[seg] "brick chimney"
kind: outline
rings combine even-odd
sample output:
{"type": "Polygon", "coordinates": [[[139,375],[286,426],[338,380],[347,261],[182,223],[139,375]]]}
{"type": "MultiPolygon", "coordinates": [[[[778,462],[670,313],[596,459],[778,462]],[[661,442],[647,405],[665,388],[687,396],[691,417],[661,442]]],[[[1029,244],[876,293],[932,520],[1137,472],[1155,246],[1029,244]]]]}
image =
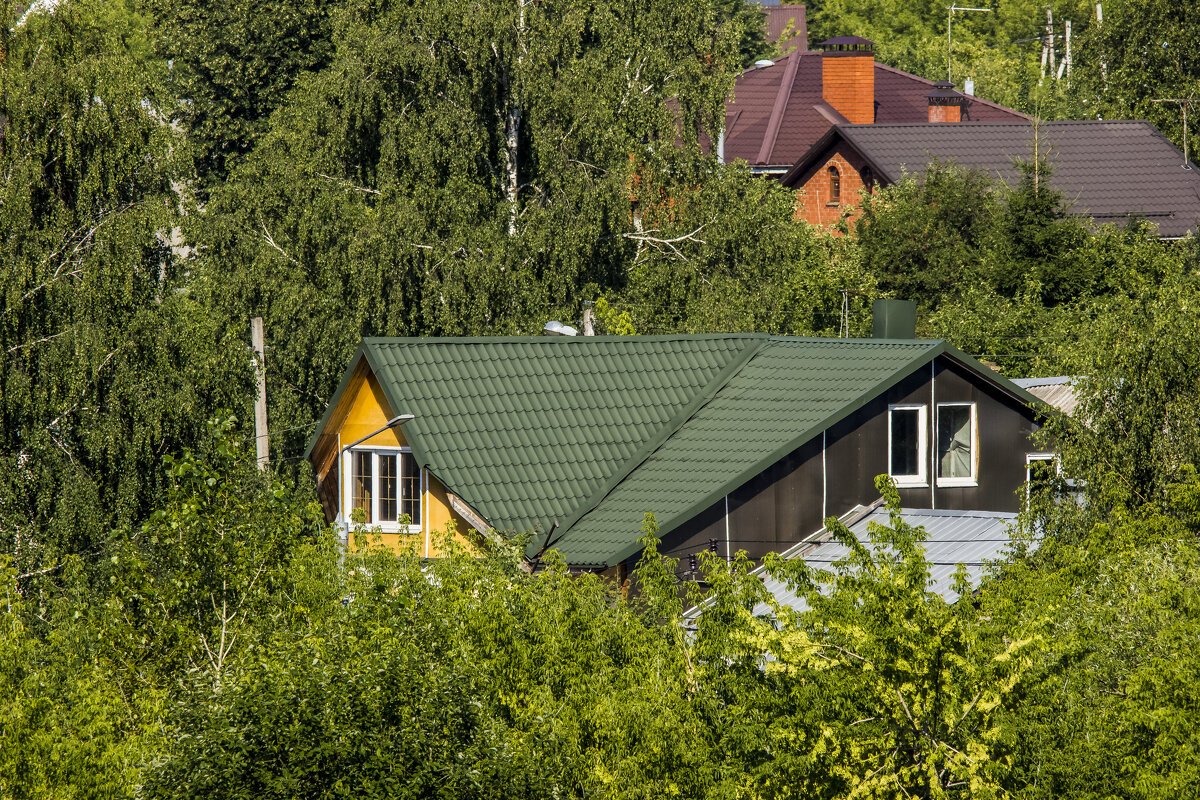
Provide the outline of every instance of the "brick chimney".
{"type": "Polygon", "coordinates": [[[933,90],[927,95],[928,101],[928,123],[942,123],[947,122],[956,123],[962,121],[962,108],[966,99],[964,95],[954,90],[953,84],[948,81],[939,81],[935,85],[933,90]]]}
{"type": "Polygon", "coordinates": [[[830,39],[818,45],[822,51],[822,99],[853,123],[875,123],[874,67],[873,42],[860,37],[846,36],[830,39]]]}

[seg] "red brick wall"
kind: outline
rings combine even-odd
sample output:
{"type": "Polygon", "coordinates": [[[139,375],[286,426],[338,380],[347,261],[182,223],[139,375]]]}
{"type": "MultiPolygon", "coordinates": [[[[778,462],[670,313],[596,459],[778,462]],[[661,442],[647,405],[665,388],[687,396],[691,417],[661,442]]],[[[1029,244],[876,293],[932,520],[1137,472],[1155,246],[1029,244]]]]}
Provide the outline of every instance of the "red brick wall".
{"type": "Polygon", "coordinates": [[[849,53],[830,52],[822,54],[822,98],[851,122],[873,124],[875,120],[874,101],[874,59],[872,53],[849,53]]]}
{"type": "Polygon", "coordinates": [[[961,121],[961,107],[958,105],[946,105],[942,106],[930,105],[928,111],[928,121],[931,123],[957,123],[961,121]]]}
{"type": "Polygon", "coordinates": [[[804,185],[797,193],[796,219],[802,219],[815,226],[831,226],[837,223],[844,212],[848,213],[852,225],[856,215],[863,183],[859,172],[839,153],[835,152],[804,185]],[[831,166],[836,166],[840,175],[840,202],[831,205],[829,173],[827,169],[831,166]]]}

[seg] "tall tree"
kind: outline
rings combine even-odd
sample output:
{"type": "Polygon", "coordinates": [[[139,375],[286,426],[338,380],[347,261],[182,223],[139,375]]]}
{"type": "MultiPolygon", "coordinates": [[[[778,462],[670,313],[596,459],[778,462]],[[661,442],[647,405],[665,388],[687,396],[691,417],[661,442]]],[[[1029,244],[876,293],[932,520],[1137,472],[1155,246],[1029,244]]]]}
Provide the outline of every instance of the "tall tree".
{"type": "Polygon", "coordinates": [[[51,13],[31,14],[8,39],[0,77],[0,117],[6,123],[0,143],[0,168],[7,177],[0,187],[0,527],[7,531],[3,550],[16,554],[22,574],[48,568],[63,553],[95,551],[113,525],[146,513],[159,480],[158,461],[166,453],[197,437],[212,406],[239,407],[247,371],[244,356],[224,346],[206,314],[190,297],[172,256],[171,233],[180,199],[172,190],[178,141],[160,112],[157,84],[163,66],[151,58],[145,18],[123,3],[81,0],[51,13]]]}
{"type": "MultiPolygon", "coordinates": [[[[667,175],[684,188],[700,180],[700,134],[714,132],[737,65],[738,22],[719,19],[708,0],[616,2],[488,0],[465,11],[460,4],[429,0],[413,4],[354,3],[336,17],[334,58],[326,71],[305,75],[254,151],[193,222],[192,239],[201,245],[200,273],[205,300],[236,326],[252,311],[264,314],[272,350],[271,416],[285,428],[311,424],[361,336],[536,331],[548,318],[576,318],[581,301],[622,283],[638,243],[662,236],[636,229],[631,202],[636,183],[667,175]]],[[[286,457],[299,455],[302,432],[295,434],[286,457]]]]}
{"type": "Polygon", "coordinates": [[[332,52],[332,17],[338,4],[313,0],[255,0],[251,2],[198,2],[194,0],[146,0],[145,5],[153,10],[155,42],[160,53],[170,61],[169,82],[178,104],[166,111],[181,122],[192,148],[196,174],[206,188],[224,179],[232,165],[251,148],[267,128],[270,114],[281,105],[300,75],[325,67],[332,52]]]}

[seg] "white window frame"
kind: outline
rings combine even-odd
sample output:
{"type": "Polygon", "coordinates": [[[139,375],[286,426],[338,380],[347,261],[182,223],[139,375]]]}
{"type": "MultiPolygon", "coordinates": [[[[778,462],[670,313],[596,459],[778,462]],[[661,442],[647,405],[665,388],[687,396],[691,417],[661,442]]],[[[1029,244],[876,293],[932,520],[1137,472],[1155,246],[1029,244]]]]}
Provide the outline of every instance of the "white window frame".
{"type": "Polygon", "coordinates": [[[888,409],[888,445],[886,453],[888,472],[898,488],[919,488],[928,486],[927,470],[929,461],[928,422],[928,406],[924,404],[889,404],[888,409]],[[897,475],[892,473],[893,455],[893,411],[918,411],[918,452],[917,457],[918,473],[910,475],[897,475]]]}
{"type": "MultiPolygon", "coordinates": [[[[973,487],[978,485],[979,446],[977,405],[973,402],[951,402],[937,403],[937,410],[946,407],[970,407],[971,457],[971,473],[969,477],[945,477],[937,476],[936,472],[940,466],[940,461],[936,458],[939,454],[935,452],[935,464],[934,464],[936,483],[938,487],[973,487]]],[[[935,424],[934,438],[935,446],[939,439],[937,427],[940,423],[940,413],[935,413],[935,424]]]]}
{"type": "MultiPolygon", "coordinates": [[[[358,446],[344,451],[342,458],[343,501],[342,516],[350,525],[353,506],[353,458],[355,453],[370,453],[372,470],[371,487],[371,522],[365,524],[368,529],[377,529],[384,533],[421,534],[423,530],[422,519],[414,519],[407,525],[402,525],[396,521],[379,521],[380,481],[379,455],[397,455],[397,500],[398,512],[401,501],[400,482],[402,475],[399,470],[399,465],[403,463],[400,454],[413,452],[410,447],[370,446],[358,446]]],[[[422,518],[426,513],[426,477],[424,468],[419,468],[420,514],[422,518]]]]}
{"type": "Polygon", "coordinates": [[[1047,461],[1052,462],[1054,469],[1054,475],[1061,476],[1062,472],[1061,461],[1058,454],[1050,452],[1036,452],[1034,453],[1027,453],[1025,459],[1025,497],[1027,501],[1031,493],[1031,464],[1036,461],[1047,461]]]}

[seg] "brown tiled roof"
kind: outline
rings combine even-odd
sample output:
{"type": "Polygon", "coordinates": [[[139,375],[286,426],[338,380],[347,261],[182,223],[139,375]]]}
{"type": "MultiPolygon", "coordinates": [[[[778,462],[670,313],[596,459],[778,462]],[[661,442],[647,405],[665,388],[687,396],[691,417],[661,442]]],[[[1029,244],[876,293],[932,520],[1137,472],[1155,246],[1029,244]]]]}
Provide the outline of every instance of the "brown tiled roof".
{"type": "Polygon", "coordinates": [[[783,46],[789,49],[797,49],[805,52],[808,48],[807,39],[806,6],[802,4],[783,4],[776,6],[764,7],[766,41],[776,43],[790,22],[793,28],[793,34],[783,46]]]}
{"type": "MultiPolygon", "coordinates": [[[[1148,121],[1089,121],[1041,122],[1037,127],[1038,149],[1052,165],[1051,183],[1074,214],[1090,217],[1098,224],[1123,221],[1134,215],[1157,224],[1160,238],[1178,238],[1200,230],[1200,170],[1193,164],[1185,170],[1183,154],[1148,121]]],[[[905,172],[918,173],[934,160],[986,171],[1007,185],[1016,185],[1021,176],[1016,160],[1030,160],[1034,152],[1034,125],[1026,123],[839,125],[822,147],[815,147],[784,179],[785,185],[801,185],[805,173],[821,158],[820,153],[840,135],[869,162],[878,180],[895,183],[905,172]]]]}
{"type": "MultiPolygon", "coordinates": [[[[841,115],[822,102],[821,52],[805,51],[782,56],[771,66],[748,69],[737,81],[733,99],[726,105],[725,160],[743,159],[753,166],[789,169],[834,124],[842,120],[841,115]],[[780,123],[772,136],[768,122],[778,107],[780,123]],[[789,71],[795,72],[788,91],[786,78],[789,71]]],[[[928,122],[928,96],[935,82],[875,62],[875,110],[877,123],[928,122]]],[[[974,121],[1027,120],[1025,116],[1013,110],[976,98],[969,98],[963,109],[964,118],[974,121]]]]}

